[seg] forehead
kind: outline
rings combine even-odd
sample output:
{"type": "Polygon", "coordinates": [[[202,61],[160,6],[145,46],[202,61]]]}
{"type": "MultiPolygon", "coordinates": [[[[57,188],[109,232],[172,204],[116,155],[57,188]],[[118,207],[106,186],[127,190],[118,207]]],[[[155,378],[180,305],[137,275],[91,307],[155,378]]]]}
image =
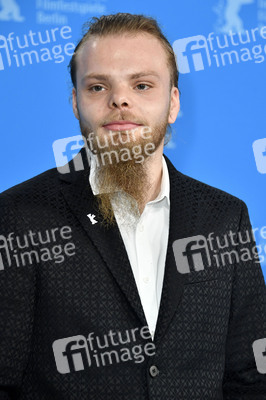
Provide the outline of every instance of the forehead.
{"type": "Polygon", "coordinates": [[[120,71],[121,74],[132,71],[151,70],[156,70],[160,75],[168,74],[166,55],[165,49],[157,38],[149,34],[143,33],[132,36],[127,34],[102,37],[92,37],[83,44],[78,51],[76,60],[77,62],[77,74],[82,76],[88,72],[109,73],[120,71]]]}

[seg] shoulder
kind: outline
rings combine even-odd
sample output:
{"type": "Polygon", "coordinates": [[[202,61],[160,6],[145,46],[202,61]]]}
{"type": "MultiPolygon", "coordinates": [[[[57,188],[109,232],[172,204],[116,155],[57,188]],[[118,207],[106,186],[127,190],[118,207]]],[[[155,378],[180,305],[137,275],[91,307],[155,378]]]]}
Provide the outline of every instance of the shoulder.
{"type": "Polygon", "coordinates": [[[28,204],[32,202],[32,201],[36,203],[41,200],[44,201],[50,197],[55,195],[59,191],[59,187],[60,183],[59,174],[56,168],[53,168],[42,173],[34,177],[12,187],[6,190],[0,194],[0,207],[7,205],[19,203],[23,203],[28,204]]]}
{"type": "Polygon", "coordinates": [[[176,197],[180,196],[187,202],[188,206],[199,205],[209,213],[210,211],[215,212],[223,212],[227,209],[235,212],[247,208],[245,202],[241,199],[223,190],[205,183],[178,171],[169,160],[164,156],[166,159],[169,173],[170,185],[170,189],[176,197]]]}

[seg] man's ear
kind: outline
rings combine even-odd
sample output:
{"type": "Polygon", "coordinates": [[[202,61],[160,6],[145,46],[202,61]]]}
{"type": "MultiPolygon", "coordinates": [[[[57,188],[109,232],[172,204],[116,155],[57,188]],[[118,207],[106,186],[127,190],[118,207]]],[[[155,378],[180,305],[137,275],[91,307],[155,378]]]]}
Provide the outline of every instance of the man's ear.
{"type": "Polygon", "coordinates": [[[179,91],[177,87],[173,87],[171,91],[171,103],[169,113],[168,122],[169,124],[173,124],[175,122],[180,109],[180,102],[179,95],[179,91]]]}
{"type": "Polygon", "coordinates": [[[72,106],[75,117],[79,120],[79,115],[77,105],[77,95],[76,90],[74,87],[72,90],[72,106]]]}

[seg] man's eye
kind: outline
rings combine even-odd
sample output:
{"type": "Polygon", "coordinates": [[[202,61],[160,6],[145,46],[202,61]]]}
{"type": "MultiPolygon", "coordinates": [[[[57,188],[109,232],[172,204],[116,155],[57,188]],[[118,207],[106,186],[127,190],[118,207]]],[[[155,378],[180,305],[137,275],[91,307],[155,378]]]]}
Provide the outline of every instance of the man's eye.
{"type": "MultiPolygon", "coordinates": [[[[149,85],[142,83],[140,84],[139,84],[135,87],[141,87],[145,86],[149,87],[149,85]]],[[[141,91],[143,91],[142,89],[141,91]]],[[[145,89],[144,88],[144,90],[145,90],[145,89]]]]}
{"type": "Polygon", "coordinates": [[[98,88],[102,89],[104,87],[97,85],[93,85],[95,86],[90,87],[88,90],[92,92],[98,92],[102,90],[93,90],[94,88],[98,88]]]}

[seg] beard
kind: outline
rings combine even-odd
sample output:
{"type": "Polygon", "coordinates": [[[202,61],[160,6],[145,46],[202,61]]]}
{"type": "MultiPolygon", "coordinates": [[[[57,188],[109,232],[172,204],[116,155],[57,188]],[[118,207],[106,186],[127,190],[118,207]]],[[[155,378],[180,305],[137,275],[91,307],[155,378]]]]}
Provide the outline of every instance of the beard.
{"type": "MultiPolygon", "coordinates": [[[[138,127],[136,136],[131,130],[125,131],[110,131],[100,135],[95,134],[89,126],[79,119],[80,129],[82,134],[86,139],[88,147],[95,157],[97,165],[95,172],[95,178],[99,192],[96,196],[98,208],[102,217],[102,224],[108,227],[114,226],[116,224],[113,206],[117,207],[126,225],[131,226],[135,224],[140,215],[140,210],[144,209],[148,191],[151,188],[152,184],[149,178],[149,163],[154,153],[164,140],[168,124],[169,104],[168,111],[163,121],[149,128],[149,134],[144,137],[140,134],[140,130],[145,127],[147,133],[148,123],[138,127]],[[110,155],[116,155],[114,163],[111,159],[110,155]],[[141,162],[136,159],[136,147],[138,151],[137,155],[141,162]],[[107,154],[109,162],[105,163],[107,154]]],[[[124,120],[135,120],[129,115],[123,115],[124,120]]],[[[115,117],[110,120],[120,120],[115,117]]]]}

